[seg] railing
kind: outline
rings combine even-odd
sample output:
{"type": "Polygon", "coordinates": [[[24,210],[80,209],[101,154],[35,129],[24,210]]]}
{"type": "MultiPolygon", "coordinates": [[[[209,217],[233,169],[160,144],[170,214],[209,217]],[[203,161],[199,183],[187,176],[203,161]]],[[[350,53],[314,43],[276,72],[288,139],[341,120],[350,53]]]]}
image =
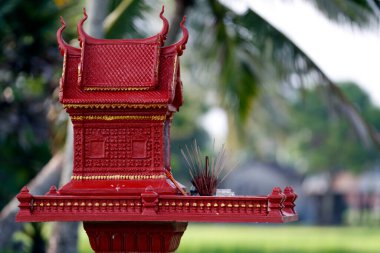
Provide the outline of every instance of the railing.
{"type": "Polygon", "coordinates": [[[100,197],[87,197],[82,196],[78,197],[70,196],[71,197],[55,195],[57,196],[34,196],[31,206],[31,213],[35,214],[42,213],[58,213],[62,212],[79,214],[77,213],[106,213],[110,214],[115,213],[138,214],[141,213],[142,208],[141,197],[137,196],[131,196],[127,198],[122,198],[114,196],[100,197]]]}
{"type": "Polygon", "coordinates": [[[195,197],[189,196],[160,196],[159,199],[158,210],[158,214],[174,213],[179,212],[183,214],[191,213],[192,214],[214,214],[218,215],[223,214],[239,214],[267,216],[268,210],[268,197],[213,197],[204,196],[206,197],[196,196],[195,197]]]}
{"type": "Polygon", "coordinates": [[[262,222],[280,222],[293,221],[297,219],[297,215],[294,210],[294,202],[297,196],[291,187],[286,187],[283,194],[280,188],[276,187],[273,189],[272,193],[267,196],[236,196],[232,197],[220,196],[191,196],[169,195],[160,195],[155,192],[152,187],[148,187],[140,196],[66,196],[60,195],[53,187],[46,196],[35,196],[31,195],[25,186],[17,196],[20,203],[20,210],[17,216],[17,221],[58,221],[105,220],[152,220],[156,221],[167,220],[190,221],[211,221],[262,222]]]}

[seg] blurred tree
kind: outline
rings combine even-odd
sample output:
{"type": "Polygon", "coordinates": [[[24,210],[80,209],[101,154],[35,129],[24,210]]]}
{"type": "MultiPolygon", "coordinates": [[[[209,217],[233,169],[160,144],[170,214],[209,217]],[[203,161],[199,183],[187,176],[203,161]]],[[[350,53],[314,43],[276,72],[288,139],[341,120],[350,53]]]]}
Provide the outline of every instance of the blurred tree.
{"type": "MultiPolygon", "coordinates": [[[[308,165],[308,171],[325,170],[333,171],[346,170],[357,172],[372,168],[380,161],[378,149],[370,148],[363,148],[356,133],[342,117],[340,112],[336,110],[329,111],[321,102],[321,93],[317,87],[305,91],[305,99],[298,99],[291,104],[291,131],[297,136],[299,153],[301,157],[308,165]]],[[[354,105],[356,109],[368,122],[379,130],[380,122],[380,109],[372,105],[367,94],[356,85],[352,83],[345,83],[338,86],[354,105]]]]}
{"type": "MultiPolygon", "coordinates": [[[[58,151],[64,144],[66,117],[62,117],[61,110],[55,95],[60,71],[60,61],[55,39],[55,32],[58,25],[59,13],[70,10],[73,5],[60,7],[52,1],[45,0],[36,2],[12,1],[1,1],[0,6],[0,42],[2,46],[0,56],[0,160],[1,166],[0,175],[3,182],[0,187],[0,208],[16,194],[22,186],[26,184],[39,172],[39,177],[29,183],[30,189],[37,194],[44,194],[47,190],[44,184],[56,184],[61,170],[62,156],[58,151]],[[41,170],[44,164],[48,165],[41,170]]],[[[1,212],[0,219],[1,226],[0,241],[0,249],[5,250],[13,244],[12,236],[13,232],[22,228],[22,224],[16,224],[14,220],[17,209],[17,202],[14,198],[1,212]]],[[[41,235],[40,225],[35,224],[32,235],[31,250],[41,252],[45,249],[41,235]]]]}
{"type": "Polygon", "coordinates": [[[55,69],[57,60],[54,40],[54,24],[50,21],[58,16],[58,8],[50,1],[40,1],[36,3],[20,3],[16,1],[3,1],[0,7],[0,41],[1,45],[0,64],[0,155],[1,167],[0,174],[4,183],[0,187],[0,209],[12,197],[17,190],[28,182],[50,158],[51,154],[50,148],[51,144],[49,124],[47,116],[48,110],[52,103],[51,95],[56,86],[55,69]],[[40,12],[38,16],[35,11],[36,7],[40,12]]]}
{"type": "MultiPolygon", "coordinates": [[[[277,89],[282,90],[293,87],[297,88],[314,83],[320,83],[331,95],[336,107],[341,107],[340,112],[347,117],[365,145],[370,145],[371,140],[379,147],[380,139],[377,132],[365,121],[341,91],[301,49],[287,37],[254,11],[249,9],[243,14],[236,13],[227,6],[218,1],[209,0],[201,2],[196,2],[192,7],[194,11],[188,13],[196,50],[196,56],[190,65],[193,69],[194,78],[201,82],[200,77],[205,76],[199,73],[205,71],[215,73],[215,78],[209,81],[219,92],[220,102],[229,114],[230,128],[235,137],[240,137],[240,142],[244,143],[247,127],[244,127],[244,123],[252,111],[252,105],[259,92],[265,92],[264,84],[274,79],[278,81],[277,89]],[[268,69],[272,75],[268,79],[268,69]]],[[[307,1],[313,4],[330,19],[339,23],[348,24],[360,27],[370,27],[379,22],[379,2],[351,0],[344,1],[333,0],[329,1],[307,1]]]]}
{"type": "MultiPolygon", "coordinates": [[[[276,93],[272,90],[260,95],[255,103],[256,112],[247,122],[251,130],[247,137],[251,146],[250,150],[255,154],[259,160],[270,161],[276,161],[282,164],[289,164],[299,169],[304,173],[311,173],[319,171],[330,171],[349,170],[353,172],[359,172],[370,168],[379,163],[379,150],[372,146],[367,148],[360,145],[360,140],[357,133],[343,116],[341,112],[331,104],[330,94],[319,86],[315,85],[309,88],[304,88],[303,93],[283,94],[276,93]],[[268,95],[272,97],[268,100],[268,95]]],[[[371,103],[367,94],[354,83],[341,83],[339,87],[355,108],[363,117],[368,122],[378,131],[380,126],[380,109],[371,103]]]]}

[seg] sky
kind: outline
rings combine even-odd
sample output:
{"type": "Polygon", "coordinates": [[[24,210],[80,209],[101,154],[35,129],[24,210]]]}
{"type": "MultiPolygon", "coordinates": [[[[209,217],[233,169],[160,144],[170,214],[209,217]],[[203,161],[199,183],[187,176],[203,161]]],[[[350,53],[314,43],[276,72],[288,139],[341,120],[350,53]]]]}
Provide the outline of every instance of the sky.
{"type": "MultiPolygon", "coordinates": [[[[235,10],[242,13],[249,8],[254,10],[278,29],[284,33],[315,61],[320,68],[326,73],[329,78],[336,82],[343,81],[354,81],[368,93],[373,103],[380,106],[380,27],[368,29],[367,31],[360,31],[347,25],[341,25],[330,21],[311,5],[304,0],[238,0],[220,0],[235,10]]],[[[225,114],[221,109],[215,108],[203,117],[203,126],[214,129],[207,129],[212,135],[223,139],[227,132],[227,120],[225,114]],[[209,124],[217,121],[219,124],[209,124]]]]}

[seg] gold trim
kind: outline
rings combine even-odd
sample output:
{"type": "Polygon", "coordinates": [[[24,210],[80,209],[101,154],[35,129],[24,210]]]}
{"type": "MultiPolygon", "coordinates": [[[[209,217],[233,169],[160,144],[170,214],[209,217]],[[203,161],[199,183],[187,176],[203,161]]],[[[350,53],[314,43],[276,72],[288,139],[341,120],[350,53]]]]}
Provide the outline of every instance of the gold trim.
{"type": "Polygon", "coordinates": [[[140,109],[159,108],[163,108],[168,106],[165,104],[65,104],[62,106],[66,109],[68,108],[72,108],[76,109],[79,108],[90,109],[88,108],[106,109],[113,108],[111,109],[122,108],[127,108],[140,109]]]}
{"type": "Polygon", "coordinates": [[[144,91],[153,89],[155,87],[84,87],[83,90],[88,91],[144,91]]]}
{"type": "Polygon", "coordinates": [[[177,88],[175,87],[176,83],[175,85],[175,80],[177,68],[177,63],[178,55],[175,55],[174,63],[173,68],[173,73],[171,87],[172,85],[173,89],[177,88]]]}
{"type": "Polygon", "coordinates": [[[108,176],[103,175],[91,176],[86,176],[74,175],[70,178],[73,180],[119,180],[137,180],[156,179],[164,179],[167,177],[163,174],[161,175],[106,175],[108,176]]]}
{"type": "Polygon", "coordinates": [[[166,116],[164,115],[141,116],[134,115],[89,115],[85,116],[71,116],[71,119],[74,120],[103,120],[107,121],[118,120],[147,120],[162,121],[166,119],[166,116]]]}

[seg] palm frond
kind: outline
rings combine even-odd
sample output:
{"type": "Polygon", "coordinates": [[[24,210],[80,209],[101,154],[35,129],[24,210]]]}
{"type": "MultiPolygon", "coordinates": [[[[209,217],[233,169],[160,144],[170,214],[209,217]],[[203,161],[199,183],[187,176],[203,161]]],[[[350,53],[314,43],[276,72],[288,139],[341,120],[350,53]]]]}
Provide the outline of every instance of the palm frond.
{"type": "Polygon", "coordinates": [[[360,28],[366,27],[370,27],[376,24],[378,25],[380,20],[380,2],[376,0],[309,0],[305,2],[312,4],[316,9],[320,11],[321,14],[325,16],[329,19],[340,24],[348,24],[352,26],[356,26],[360,28]]]}
{"type": "Polygon", "coordinates": [[[144,1],[132,0],[124,0],[119,3],[111,12],[107,17],[104,22],[105,37],[110,38],[120,38],[121,35],[127,35],[132,38],[133,37],[142,37],[146,35],[141,33],[141,29],[137,29],[135,22],[138,18],[142,18],[144,14],[150,9],[148,5],[144,1]]]}
{"type": "Polygon", "coordinates": [[[368,146],[372,140],[376,145],[380,147],[378,134],[374,128],[370,126],[355,108],[355,107],[345,96],[338,87],[320,68],[307,54],[284,34],[273,26],[266,20],[252,10],[248,10],[244,15],[236,17],[235,23],[243,27],[247,27],[252,34],[255,43],[261,52],[266,52],[268,44],[271,44],[272,54],[272,62],[276,65],[277,73],[285,80],[291,82],[290,77],[293,75],[299,76],[300,85],[305,84],[305,80],[314,80],[315,82],[324,84],[334,99],[334,105],[339,108],[342,113],[350,122],[364,144],[368,146]]]}

